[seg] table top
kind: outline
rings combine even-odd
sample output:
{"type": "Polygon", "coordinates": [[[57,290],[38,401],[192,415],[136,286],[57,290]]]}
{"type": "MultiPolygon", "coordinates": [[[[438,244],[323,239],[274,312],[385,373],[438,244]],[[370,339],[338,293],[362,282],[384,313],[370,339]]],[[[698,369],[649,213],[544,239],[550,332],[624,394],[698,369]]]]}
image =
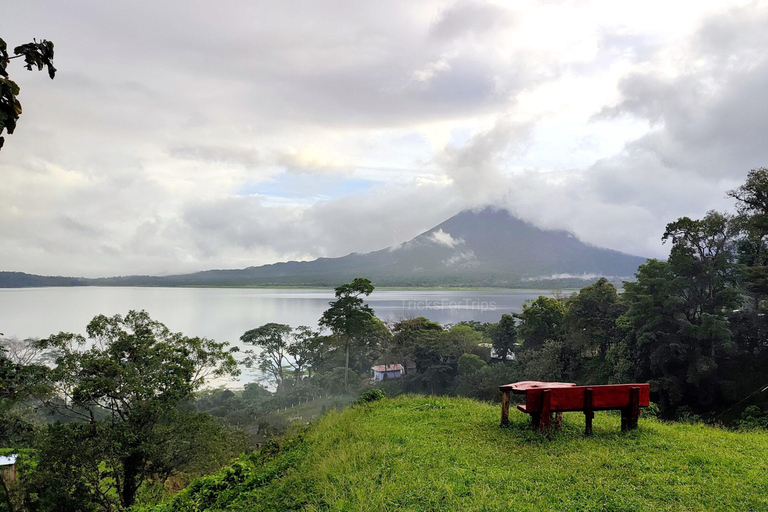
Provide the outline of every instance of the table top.
{"type": "Polygon", "coordinates": [[[499,387],[503,391],[507,390],[519,394],[524,393],[530,389],[545,389],[569,387],[575,387],[576,383],[553,382],[539,381],[522,381],[509,384],[499,387]]]}

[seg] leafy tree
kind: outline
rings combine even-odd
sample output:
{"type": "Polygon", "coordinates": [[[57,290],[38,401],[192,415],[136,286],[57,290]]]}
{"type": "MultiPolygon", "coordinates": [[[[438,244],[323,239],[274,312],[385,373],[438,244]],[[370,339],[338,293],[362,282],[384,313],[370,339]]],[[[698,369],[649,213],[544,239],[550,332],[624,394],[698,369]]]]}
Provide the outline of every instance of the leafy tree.
{"type": "Polygon", "coordinates": [[[673,245],[668,263],[650,260],[639,268],[636,282],[626,283],[623,298],[628,306],[627,312],[618,321],[626,332],[626,346],[621,349],[632,362],[628,366],[634,369],[629,377],[635,380],[649,380],[658,394],[663,415],[672,416],[679,405],[688,404],[698,411],[710,406],[722,395],[722,381],[718,375],[719,366],[735,352],[728,319],[740,305],[741,299],[738,288],[740,273],[735,261],[734,246],[735,229],[730,217],[711,211],[701,221],[682,218],[668,225],[663,240],[672,240],[673,245]]]}
{"type": "Polygon", "coordinates": [[[305,369],[308,370],[310,378],[312,369],[311,364],[315,352],[319,350],[321,341],[319,333],[306,326],[301,326],[296,329],[294,336],[294,341],[287,347],[287,353],[292,357],[289,363],[293,368],[296,384],[298,384],[302,377],[305,369]]]}
{"type": "Polygon", "coordinates": [[[491,335],[492,343],[497,355],[502,361],[506,361],[509,354],[514,352],[517,342],[517,331],[515,319],[511,314],[503,314],[499,322],[492,331],[491,335]]]}
{"type": "Polygon", "coordinates": [[[416,318],[403,320],[395,324],[392,329],[392,337],[389,344],[389,352],[395,359],[400,361],[405,369],[409,360],[414,360],[415,348],[427,346],[433,346],[436,342],[437,338],[443,333],[444,329],[439,323],[433,322],[424,317],[418,317],[416,318]]]}
{"type": "Polygon", "coordinates": [[[10,60],[23,57],[27,70],[32,70],[35,66],[39,71],[46,67],[50,78],[54,78],[57,69],[53,66],[54,50],[54,43],[44,40],[39,42],[35,41],[14,48],[14,56],[9,56],[6,42],[0,38],[0,150],[4,143],[3,131],[7,130],[8,134],[12,134],[15,130],[18,119],[22,112],[21,105],[17,98],[20,92],[19,86],[9,78],[7,70],[10,60]]]}
{"type": "MultiPolygon", "coordinates": [[[[50,395],[50,387],[47,382],[48,368],[42,365],[18,362],[17,354],[9,353],[6,346],[0,346],[0,444],[4,446],[29,438],[32,433],[32,426],[28,420],[24,410],[19,408],[20,404],[33,397],[42,398],[50,395]]],[[[26,361],[26,357],[21,358],[26,361]]]]}
{"type": "Polygon", "coordinates": [[[370,295],[375,290],[370,280],[363,278],[355,278],[352,282],[335,288],[335,294],[336,300],[329,303],[330,308],[324,312],[320,320],[320,325],[329,328],[341,341],[345,349],[345,356],[344,389],[348,390],[349,359],[350,347],[357,337],[361,337],[370,327],[375,316],[374,312],[364,301],[362,297],[370,295]]]}
{"type": "Polygon", "coordinates": [[[178,466],[180,459],[194,455],[200,449],[191,443],[189,427],[194,418],[180,406],[211,377],[233,376],[238,374],[237,363],[226,349],[227,344],[171,332],[162,324],[152,320],[146,312],[131,311],[124,317],[98,315],[87,326],[88,341],[81,335],[61,333],[40,341],[41,348],[53,348],[59,352],[50,380],[55,390],[65,401],[49,401],[49,406],[67,415],[77,422],[52,429],[41,447],[56,453],[68,453],[51,459],[48,477],[55,475],[72,485],[76,484],[96,502],[109,509],[102,500],[114,498],[113,508],[127,508],[134,504],[138,489],[146,480],[165,477],[178,466]],[[82,453],[89,463],[71,449],[72,443],[83,448],[82,453]]]}
{"type": "MultiPolygon", "coordinates": [[[[282,390],[285,382],[285,368],[292,328],[286,324],[268,323],[245,332],[240,339],[243,343],[258,346],[261,350],[258,355],[259,367],[263,372],[271,375],[277,384],[278,390],[282,390]]],[[[247,367],[251,365],[255,355],[252,351],[247,351],[249,358],[245,360],[247,367]]]]}
{"type": "Polygon", "coordinates": [[[524,305],[521,314],[514,315],[521,321],[518,327],[518,336],[523,338],[523,348],[535,350],[541,347],[546,340],[561,340],[563,335],[563,324],[565,309],[563,302],[557,299],[542,296],[524,305]]]}
{"type": "Polygon", "coordinates": [[[616,327],[616,320],[626,311],[626,307],[620,300],[615,287],[604,278],[601,278],[593,284],[581,289],[579,293],[568,301],[566,313],[564,317],[564,350],[565,368],[568,379],[596,383],[603,383],[610,380],[612,372],[611,364],[607,357],[608,352],[623,339],[623,333],[616,327]]]}
{"type": "Polygon", "coordinates": [[[482,335],[472,328],[466,325],[455,325],[449,330],[441,332],[440,336],[435,339],[432,346],[439,352],[441,356],[453,358],[455,361],[463,354],[471,352],[475,348],[482,342],[482,335]]]}
{"type": "Polygon", "coordinates": [[[727,193],[736,200],[736,204],[738,215],[737,220],[744,236],[737,243],[739,262],[746,265],[745,282],[745,287],[752,299],[752,308],[755,314],[759,315],[764,307],[762,303],[768,296],[768,169],[764,168],[750,170],[744,185],[727,193]]]}
{"type": "Polygon", "coordinates": [[[242,396],[243,399],[248,400],[255,400],[267,398],[271,397],[272,393],[266,388],[260,384],[255,382],[245,384],[242,396]]]}
{"type": "Polygon", "coordinates": [[[468,354],[465,353],[459,358],[458,363],[458,375],[464,375],[476,372],[487,366],[487,363],[478,356],[473,354],[468,354]]]}
{"type": "MultiPolygon", "coordinates": [[[[750,171],[744,184],[736,189],[729,191],[728,195],[737,200],[737,210],[739,217],[750,234],[750,238],[763,241],[768,234],[768,168],[758,168],[750,171]]],[[[768,258],[768,253],[763,255],[768,258]]]]}
{"type": "Polygon", "coordinates": [[[524,376],[525,380],[551,381],[563,381],[563,342],[549,339],[537,350],[527,350],[521,354],[520,358],[524,369],[524,376]]]}

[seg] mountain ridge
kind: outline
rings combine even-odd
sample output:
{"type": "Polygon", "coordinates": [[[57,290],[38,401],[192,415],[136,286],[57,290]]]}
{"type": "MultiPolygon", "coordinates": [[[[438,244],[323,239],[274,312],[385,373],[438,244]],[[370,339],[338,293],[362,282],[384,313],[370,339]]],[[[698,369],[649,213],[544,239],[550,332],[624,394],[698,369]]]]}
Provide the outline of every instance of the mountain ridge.
{"type": "Polygon", "coordinates": [[[95,278],[49,277],[21,273],[0,272],[0,287],[44,286],[336,286],[355,277],[366,276],[380,286],[478,286],[501,287],[564,287],[579,286],[597,277],[607,277],[616,282],[631,279],[638,266],[645,262],[644,258],[586,244],[569,232],[562,230],[544,230],[513,216],[506,210],[487,207],[479,210],[465,210],[402,244],[366,253],[354,253],[334,258],[319,258],[309,261],[287,261],[236,269],[212,269],[193,273],[161,276],[130,276],[95,278]]]}

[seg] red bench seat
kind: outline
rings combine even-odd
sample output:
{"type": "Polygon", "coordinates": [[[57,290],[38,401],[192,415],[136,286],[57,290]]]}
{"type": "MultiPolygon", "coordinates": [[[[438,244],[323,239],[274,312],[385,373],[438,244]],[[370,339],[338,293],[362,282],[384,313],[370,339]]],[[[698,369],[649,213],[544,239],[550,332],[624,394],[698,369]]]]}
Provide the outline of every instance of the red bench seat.
{"type": "Polygon", "coordinates": [[[650,391],[648,383],[584,386],[577,386],[571,383],[552,383],[551,387],[545,382],[525,382],[517,383],[500,386],[502,393],[502,425],[508,425],[509,393],[525,394],[525,404],[516,406],[520,411],[531,415],[533,424],[543,430],[549,428],[551,414],[555,412],[560,417],[562,412],[583,411],[586,418],[586,433],[591,434],[594,411],[601,410],[620,410],[622,414],[622,430],[636,429],[640,407],[647,407],[650,402],[650,391]]]}

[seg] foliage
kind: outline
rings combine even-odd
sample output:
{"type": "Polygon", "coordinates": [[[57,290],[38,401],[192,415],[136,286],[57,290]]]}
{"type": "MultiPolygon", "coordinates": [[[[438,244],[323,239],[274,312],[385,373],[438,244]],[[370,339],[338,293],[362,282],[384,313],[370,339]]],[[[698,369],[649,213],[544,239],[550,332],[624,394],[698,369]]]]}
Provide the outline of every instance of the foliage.
{"type": "Polygon", "coordinates": [[[48,481],[59,481],[63,490],[70,484],[82,490],[81,497],[106,509],[132,506],[141,483],[151,479],[163,480],[175,470],[191,461],[200,451],[201,435],[217,435],[215,428],[203,429],[204,418],[184,410],[181,406],[208,378],[238,374],[236,362],[226,350],[226,344],[202,338],[192,338],[171,332],[161,323],[151,320],[146,312],[131,311],[125,317],[97,315],[86,328],[91,343],[80,335],[61,333],[40,341],[40,347],[57,349],[56,367],[51,371],[50,381],[58,395],[65,398],[65,402],[48,400],[50,407],[83,422],[49,427],[40,445],[41,449],[50,451],[50,457],[44,457],[38,467],[48,481]],[[88,445],[88,450],[76,450],[71,447],[88,445]]]}
{"type": "Polygon", "coordinates": [[[627,354],[632,363],[631,377],[635,380],[650,381],[655,392],[659,393],[659,404],[664,415],[671,418],[679,405],[686,404],[697,409],[707,408],[723,396],[722,381],[718,372],[721,362],[732,356],[735,348],[729,327],[729,316],[740,306],[741,298],[738,292],[739,269],[734,256],[734,228],[731,218],[711,211],[701,222],[683,218],[668,225],[663,240],[672,240],[673,245],[668,263],[651,260],[639,268],[636,283],[626,283],[624,297],[629,309],[618,322],[626,331],[627,354]]]}
{"type": "Polygon", "coordinates": [[[517,331],[518,336],[523,339],[523,349],[535,350],[541,347],[548,340],[561,341],[563,333],[563,324],[565,313],[565,306],[561,300],[540,296],[540,297],[523,305],[523,311],[515,316],[521,321],[517,331]]]}
{"type": "Polygon", "coordinates": [[[466,399],[431,398],[404,396],[330,414],[297,435],[268,444],[257,454],[242,458],[221,472],[197,481],[176,498],[152,510],[159,512],[302,510],[464,510],[468,511],[525,510],[764,510],[768,505],[764,482],[764,462],[768,456],[768,432],[735,432],[701,425],[671,424],[641,417],[639,430],[621,434],[618,415],[596,413],[593,437],[583,437],[583,414],[565,413],[563,430],[546,437],[530,429],[528,416],[513,409],[510,429],[498,429],[499,407],[466,399]]]}
{"type": "Polygon", "coordinates": [[[7,343],[3,343],[0,347],[0,442],[4,447],[14,443],[28,441],[31,435],[33,427],[28,418],[28,408],[21,407],[28,399],[48,397],[50,393],[50,388],[47,381],[48,368],[35,362],[35,357],[29,355],[29,351],[25,350],[20,351],[10,350],[7,343]]]}
{"type": "Polygon", "coordinates": [[[768,429],[768,410],[762,410],[759,406],[753,405],[746,408],[742,413],[740,421],[737,424],[739,428],[746,429],[768,429]]]}
{"type": "Polygon", "coordinates": [[[454,384],[454,391],[457,395],[489,401],[499,401],[501,396],[498,386],[523,380],[521,364],[518,362],[500,363],[496,362],[482,367],[475,371],[464,373],[459,372],[454,384]]]}
{"type": "Polygon", "coordinates": [[[379,389],[369,389],[361,394],[361,395],[354,403],[357,405],[363,405],[372,402],[380,400],[386,398],[386,394],[383,390],[379,389]]]}
{"type": "Polygon", "coordinates": [[[22,107],[17,97],[20,92],[19,86],[9,78],[7,69],[11,59],[23,57],[26,69],[31,70],[36,67],[39,71],[46,67],[51,80],[55,77],[56,70],[53,65],[54,51],[54,44],[46,40],[36,41],[18,46],[14,48],[14,56],[9,56],[6,42],[0,38],[0,150],[4,143],[3,130],[13,135],[18,120],[22,112],[22,107]]]}
{"type": "Polygon", "coordinates": [[[520,359],[524,367],[524,380],[551,381],[562,381],[564,361],[563,352],[563,344],[561,341],[547,340],[539,350],[529,350],[522,353],[520,359]]]}
{"type": "Polygon", "coordinates": [[[394,324],[392,328],[392,337],[388,349],[389,354],[395,359],[401,361],[404,367],[407,367],[407,361],[414,361],[414,352],[419,347],[432,346],[443,331],[443,327],[439,324],[431,321],[424,317],[418,317],[416,318],[403,320],[394,324]]]}
{"type": "Polygon", "coordinates": [[[503,361],[507,360],[508,355],[513,354],[517,344],[517,331],[515,319],[511,314],[503,314],[499,322],[491,332],[492,345],[496,352],[497,357],[503,361]]]}
{"type": "MultiPolygon", "coordinates": [[[[282,388],[285,378],[285,366],[292,329],[289,325],[273,323],[268,323],[257,328],[247,331],[241,336],[240,341],[247,344],[257,346],[261,349],[258,355],[259,369],[272,377],[277,384],[279,392],[282,388]]],[[[251,351],[247,351],[249,358],[245,360],[248,367],[256,355],[251,351]]]]}
{"type": "Polygon", "coordinates": [[[461,355],[458,361],[458,375],[464,375],[476,372],[487,366],[486,362],[476,355],[466,353],[461,355]]]}
{"type": "Polygon", "coordinates": [[[375,313],[364,301],[362,297],[370,295],[375,290],[370,280],[363,278],[355,278],[352,282],[335,288],[335,294],[336,300],[329,303],[330,307],[323,314],[319,322],[322,327],[328,328],[340,338],[345,348],[345,365],[344,388],[348,390],[349,359],[350,347],[353,341],[362,337],[372,328],[377,328],[374,324],[375,313]]]}

